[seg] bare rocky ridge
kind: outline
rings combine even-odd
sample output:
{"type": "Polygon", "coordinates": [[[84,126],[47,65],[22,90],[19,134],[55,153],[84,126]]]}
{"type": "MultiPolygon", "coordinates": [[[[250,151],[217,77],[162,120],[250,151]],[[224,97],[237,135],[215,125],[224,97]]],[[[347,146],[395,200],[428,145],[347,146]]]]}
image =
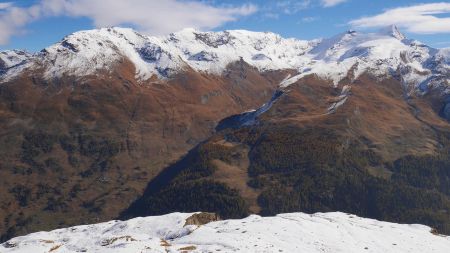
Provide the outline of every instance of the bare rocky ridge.
{"type": "Polygon", "coordinates": [[[192,215],[187,218],[186,219],[184,226],[192,225],[196,225],[199,226],[207,224],[211,222],[218,221],[220,220],[220,218],[217,214],[213,213],[209,213],[203,212],[201,213],[196,213],[192,215]]]}

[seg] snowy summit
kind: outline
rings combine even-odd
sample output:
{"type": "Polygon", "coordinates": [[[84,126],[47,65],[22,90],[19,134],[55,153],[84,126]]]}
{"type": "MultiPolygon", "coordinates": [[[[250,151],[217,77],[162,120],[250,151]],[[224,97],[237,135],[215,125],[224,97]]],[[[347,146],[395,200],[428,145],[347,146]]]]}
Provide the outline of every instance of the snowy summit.
{"type": "Polygon", "coordinates": [[[450,237],[433,234],[430,227],[419,225],[403,225],[362,218],[348,214],[336,212],[311,214],[297,213],[280,214],[274,217],[261,217],[257,215],[252,215],[244,219],[236,220],[227,220],[211,222],[204,225],[185,225],[187,219],[194,214],[182,213],[175,213],[159,216],[132,219],[127,221],[113,221],[92,225],[86,225],[60,229],[48,232],[40,232],[12,239],[0,246],[0,251],[6,253],[20,253],[31,252],[35,253],[54,252],[159,252],[286,252],[330,253],[343,252],[349,253],[358,252],[396,253],[400,252],[419,253],[429,252],[442,253],[450,253],[450,237]]]}
{"type": "Polygon", "coordinates": [[[219,75],[226,69],[228,64],[242,60],[262,71],[286,69],[295,69],[299,74],[283,82],[282,86],[287,86],[307,75],[315,74],[322,78],[332,81],[335,85],[349,74],[355,78],[364,73],[369,72],[379,77],[396,75],[400,77],[408,90],[426,92],[429,88],[440,87],[446,90],[450,81],[445,73],[450,69],[450,55],[448,50],[431,48],[415,40],[408,39],[394,26],[390,26],[375,33],[364,33],[349,31],[327,39],[320,39],[308,41],[291,38],[287,39],[270,32],[254,32],[242,30],[234,30],[219,32],[201,32],[194,29],[185,29],[167,36],[155,37],[146,36],[127,28],[105,28],[78,32],[66,37],[61,41],[35,54],[29,54],[18,51],[7,51],[0,53],[0,82],[9,80],[24,70],[43,70],[47,79],[66,75],[79,77],[94,74],[101,70],[112,71],[114,65],[125,59],[131,62],[136,70],[136,80],[146,80],[154,76],[164,79],[184,70],[191,69],[202,72],[219,75]]]}

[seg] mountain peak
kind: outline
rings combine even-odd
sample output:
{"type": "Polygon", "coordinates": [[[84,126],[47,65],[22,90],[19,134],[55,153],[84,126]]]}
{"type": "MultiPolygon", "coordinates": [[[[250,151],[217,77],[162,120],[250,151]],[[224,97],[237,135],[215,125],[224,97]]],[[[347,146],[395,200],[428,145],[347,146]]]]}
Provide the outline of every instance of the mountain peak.
{"type": "MultiPolygon", "coordinates": [[[[416,62],[416,66],[423,66],[429,60],[433,60],[434,53],[424,47],[415,47],[403,41],[405,37],[394,24],[382,29],[377,33],[362,33],[350,30],[327,39],[309,41],[290,38],[284,38],[277,34],[269,32],[257,32],[242,30],[231,30],[216,32],[203,32],[190,27],[166,36],[146,36],[129,28],[109,27],[77,32],[67,36],[61,41],[44,49],[41,53],[27,56],[18,55],[7,52],[0,56],[2,62],[0,83],[6,81],[18,75],[22,70],[44,68],[46,78],[59,77],[64,74],[80,77],[95,74],[99,69],[110,70],[122,59],[127,59],[136,67],[135,78],[141,81],[149,80],[153,75],[163,79],[184,70],[187,65],[194,70],[220,75],[230,63],[242,60],[262,71],[286,69],[297,69],[301,76],[315,74],[332,81],[336,84],[345,77],[352,66],[361,62],[357,74],[361,74],[368,70],[379,75],[383,75],[403,64],[401,55],[409,55],[410,61],[416,62]]],[[[420,75],[413,75],[406,79],[417,83],[425,78],[420,75]]],[[[446,66],[449,62],[444,60],[441,64],[446,66]]],[[[448,54],[442,51],[446,60],[448,54]]]]}
{"type": "Polygon", "coordinates": [[[393,25],[390,25],[381,29],[380,29],[379,33],[382,34],[388,35],[398,39],[398,40],[402,40],[406,39],[406,37],[398,28],[395,24],[391,24],[393,25]]]}

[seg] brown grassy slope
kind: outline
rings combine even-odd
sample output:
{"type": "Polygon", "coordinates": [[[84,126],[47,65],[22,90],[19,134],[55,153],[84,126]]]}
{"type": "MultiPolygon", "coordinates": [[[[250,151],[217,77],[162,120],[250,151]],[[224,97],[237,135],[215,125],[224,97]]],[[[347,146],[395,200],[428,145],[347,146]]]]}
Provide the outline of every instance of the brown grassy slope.
{"type": "Polygon", "coordinates": [[[402,90],[400,82],[394,79],[390,79],[379,81],[368,75],[365,75],[352,82],[341,82],[337,88],[331,87],[325,80],[319,80],[313,76],[309,76],[290,86],[284,96],[262,117],[262,121],[267,123],[284,122],[302,127],[317,127],[328,128],[338,131],[349,138],[358,139],[389,161],[408,154],[431,154],[435,152],[439,141],[435,130],[448,128],[448,123],[438,115],[427,98],[417,97],[406,99],[402,90]],[[335,101],[340,92],[343,85],[351,85],[351,91],[347,101],[335,113],[327,114],[327,108],[335,101]]]}
{"type": "Polygon", "coordinates": [[[134,67],[125,61],[112,73],[104,73],[81,79],[66,77],[56,80],[46,81],[40,77],[41,72],[29,73],[0,87],[0,193],[0,232],[5,238],[35,231],[77,224],[90,223],[112,219],[141,193],[146,184],[166,166],[212,133],[217,122],[224,117],[257,107],[269,99],[278,82],[288,74],[280,72],[262,74],[241,61],[230,65],[224,76],[212,76],[188,70],[168,81],[152,80],[146,83],[138,83],[134,78],[134,67]]]}
{"type": "Polygon", "coordinates": [[[329,85],[328,81],[309,76],[290,86],[268,111],[261,116],[255,125],[223,130],[195,148],[187,157],[168,168],[149,184],[143,196],[122,214],[124,218],[145,215],[152,215],[177,211],[205,210],[236,218],[247,212],[258,212],[271,215],[281,212],[303,211],[307,212],[328,211],[343,211],[369,217],[397,222],[422,223],[437,227],[446,233],[450,232],[450,198],[448,194],[448,159],[443,159],[450,149],[448,142],[449,123],[439,117],[433,101],[426,97],[405,98],[400,81],[393,79],[381,81],[365,74],[353,82],[343,81],[335,88],[329,85]],[[352,85],[347,101],[333,113],[329,113],[328,107],[337,100],[343,85],[352,85]],[[418,162],[394,164],[399,158],[418,162]],[[175,203],[169,200],[178,196],[184,196],[175,203]],[[225,210],[223,206],[232,206],[236,208],[225,210]],[[247,164],[247,176],[242,172],[247,164]],[[189,195],[191,191],[201,195],[189,195]],[[238,192],[240,196],[235,196],[233,190],[238,192]],[[209,196],[208,201],[200,197],[209,196]],[[228,188],[220,187],[224,183],[228,188]]]}

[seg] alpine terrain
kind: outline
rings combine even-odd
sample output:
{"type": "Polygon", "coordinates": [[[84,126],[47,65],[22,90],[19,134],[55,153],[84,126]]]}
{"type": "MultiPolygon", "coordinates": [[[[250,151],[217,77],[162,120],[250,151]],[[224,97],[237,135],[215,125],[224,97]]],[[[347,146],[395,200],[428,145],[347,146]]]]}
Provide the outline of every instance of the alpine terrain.
{"type": "Polygon", "coordinates": [[[0,52],[0,241],[38,231],[106,221],[172,213],[166,216],[142,218],[71,228],[17,238],[3,244],[7,252],[16,252],[15,243],[51,249],[55,246],[70,252],[86,247],[102,249],[100,240],[110,246],[122,241],[137,252],[147,246],[162,251],[189,247],[205,250],[238,250],[244,247],[273,247],[285,252],[296,252],[293,247],[315,242],[305,240],[290,244],[293,234],[321,234],[321,241],[309,246],[312,252],[335,252],[348,245],[346,252],[379,252],[395,244],[405,252],[413,245],[417,252],[434,239],[437,252],[449,247],[448,237],[431,234],[429,227],[381,222],[369,218],[398,223],[423,224],[432,227],[435,233],[450,235],[450,49],[436,49],[404,36],[394,25],[373,33],[347,31],[330,38],[310,41],[284,38],[276,34],[238,30],[208,32],[186,29],[166,36],[150,37],[126,28],[113,27],[77,32],[35,54],[17,50],[0,52]],[[198,211],[213,212],[225,219],[246,219],[215,222],[201,227],[183,227],[184,219],[198,211]],[[341,236],[366,238],[359,244],[340,245],[341,236]],[[276,226],[276,243],[269,244],[263,231],[276,226]],[[79,244],[85,229],[98,232],[98,236],[79,244]],[[224,243],[215,234],[220,232],[228,234],[224,243]],[[380,245],[379,238],[390,238],[389,245],[380,245]],[[308,215],[317,212],[342,212],[354,214],[334,213],[308,215]],[[52,244],[42,246],[40,240],[51,240],[52,244]],[[161,238],[175,241],[162,245],[161,238]],[[286,228],[286,220],[292,220],[293,226],[286,228]]]}
{"type": "Polygon", "coordinates": [[[161,253],[198,252],[298,252],[321,253],[347,252],[351,253],[364,252],[387,252],[391,253],[404,252],[416,253],[429,252],[448,252],[450,242],[450,238],[430,233],[430,228],[422,225],[405,225],[378,221],[338,212],[311,214],[296,213],[280,214],[274,217],[262,217],[255,214],[243,219],[215,221],[213,214],[203,213],[174,213],[161,216],[137,218],[126,221],[111,221],[103,223],[65,228],[47,232],[40,232],[12,239],[0,246],[0,250],[5,253],[20,252],[131,252],[161,253]]]}

